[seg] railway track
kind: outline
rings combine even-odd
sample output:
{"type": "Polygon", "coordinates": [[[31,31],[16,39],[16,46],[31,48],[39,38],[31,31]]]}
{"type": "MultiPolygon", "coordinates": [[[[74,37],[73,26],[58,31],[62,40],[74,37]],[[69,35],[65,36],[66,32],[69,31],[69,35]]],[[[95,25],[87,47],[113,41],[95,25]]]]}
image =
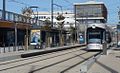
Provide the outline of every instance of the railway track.
{"type": "Polygon", "coordinates": [[[95,55],[99,53],[97,52],[88,52],[84,50],[80,50],[83,49],[83,46],[82,48],[78,48],[66,50],[57,52],[50,53],[34,57],[22,59],[9,62],[5,63],[1,63],[0,66],[0,73],[63,73],[69,70],[70,69],[71,69],[79,64],[83,63],[82,62],[95,55]]]}
{"type": "MultiPolygon", "coordinates": [[[[78,49],[76,48],[75,50],[74,49],[67,49],[68,50],[56,51],[56,52],[51,52],[52,53],[42,54],[42,55],[38,55],[38,56],[27,57],[27,58],[20,58],[21,59],[11,60],[11,61],[5,61],[5,62],[1,62],[0,65],[6,65],[6,64],[15,63],[15,62],[20,62],[20,61],[31,60],[32,59],[38,58],[44,56],[53,54],[54,55],[55,53],[60,53],[60,54],[51,57],[56,57],[60,55],[64,55],[64,54],[70,53],[75,51],[82,50],[78,48],[78,49]],[[63,51],[64,51],[64,52],[63,51]],[[60,53],[61,52],[61,53],[60,53]]],[[[85,47],[82,47],[83,50],[85,47]]],[[[50,56],[49,58],[51,58],[50,56]]]]}

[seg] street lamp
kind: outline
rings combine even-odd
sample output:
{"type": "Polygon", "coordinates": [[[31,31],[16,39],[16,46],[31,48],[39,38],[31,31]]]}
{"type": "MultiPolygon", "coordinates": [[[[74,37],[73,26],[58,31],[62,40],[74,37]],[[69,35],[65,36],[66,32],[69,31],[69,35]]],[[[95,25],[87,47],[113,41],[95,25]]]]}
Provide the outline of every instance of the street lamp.
{"type": "Polygon", "coordinates": [[[77,37],[76,32],[77,34],[77,30],[76,27],[77,29],[76,22],[76,4],[74,8],[75,10],[74,9],[75,19],[75,31],[76,29],[75,38],[75,43],[77,39],[77,37]]]}
{"type": "Polygon", "coordinates": [[[37,13],[36,21],[37,23],[38,17],[38,10],[36,10],[40,7],[36,6],[31,6],[28,8],[32,8],[30,9],[35,8],[37,13]]]}
{"type": "MultiPolygon", "coordinates": [[[[36,17],[36,23],[37,25],[38,15],[38,10],[36,10],[40,7],[36,6],[30,6],[31,10],[33,8],[35,8],[37,13],[37,18],[34,14],[34,17],[36,17]]],[[[39,37],[40,38],[41,38],[40,34],[39,37]]],[[[33,13],[34,13],[34,12],[33,11],[33,13]]],[[[41,35],[41,32],[40,33],[41,35]]],[[[39,41],[39,43],[40,43],[40,42],[39,41]]]]}
{"type": "Polygon", "coordinates": [[[51,0],[51,16],[52,28],[53,26],[53,0],[51,0]]]}

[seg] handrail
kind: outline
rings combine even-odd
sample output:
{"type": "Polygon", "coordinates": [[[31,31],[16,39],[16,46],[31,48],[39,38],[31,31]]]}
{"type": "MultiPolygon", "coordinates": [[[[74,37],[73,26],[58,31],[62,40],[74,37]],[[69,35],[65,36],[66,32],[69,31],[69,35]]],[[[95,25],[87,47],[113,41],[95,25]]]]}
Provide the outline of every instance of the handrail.
{"type": "MultiPolygon", "coordinates": [[[[17,48],[19,52],[20,48],[23,49],[24,51],[23,42],[19,42],[18,45],[17,47],[16,45],[16,49],[14,43],[9,43],[7,48],[5,42],[3,45],[3,51],[2,49],[3,53],[9,52],[17,51],[17,48]],[[20,44],[20,45],[19,46],[19,44],[20,44]],[[20,47],[20,46],[21,46],[22,47],[20,47]]],[[[1,51],[1,47],[0,49],[0,53],[2,53],[1,51]]]]}
{"type": "MultiPolygon", "coordinates": [[[[31,17],[29,17],[19,14],[7,11],[6,12],[6,21],[8,21],[20,23],[26,23],[32,25],[30,24],[40,26],[44,26],[44,22],[40,20],[35,21],[37,20],[36,19],[31,17]]],[[[2,10],[0,8],[0,18],[2,21],[2,10]]]]}
{"type": "Polygon", "coordinates": [[[4,42],[3,47],[4,47],[3,52],[4,54],[6,52],[5,49],[6,51],[5,44],[4,42]]]}
{"type": "Polygon", "coordinates": [[[20,49],[24,49],[23,46],[23,42],[22,41],[18,43],[18,52],[20,49]],[[20,46],[21,46],[21,47],[20,48],[20,46]]]}

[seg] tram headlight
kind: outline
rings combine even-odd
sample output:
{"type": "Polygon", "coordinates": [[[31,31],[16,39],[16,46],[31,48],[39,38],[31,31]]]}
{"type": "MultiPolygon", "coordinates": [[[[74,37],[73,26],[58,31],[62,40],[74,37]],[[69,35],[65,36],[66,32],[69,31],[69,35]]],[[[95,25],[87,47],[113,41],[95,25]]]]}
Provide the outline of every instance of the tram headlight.
{"type": "Polygon", "coordinates": [[[97,27],[94,25],[91,27],[94,29],[97,27]]]}

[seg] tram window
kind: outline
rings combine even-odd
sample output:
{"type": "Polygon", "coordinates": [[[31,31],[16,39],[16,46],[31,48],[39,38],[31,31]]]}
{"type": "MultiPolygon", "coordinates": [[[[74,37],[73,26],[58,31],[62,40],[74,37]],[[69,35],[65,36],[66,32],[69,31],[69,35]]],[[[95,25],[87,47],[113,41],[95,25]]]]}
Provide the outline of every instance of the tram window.
{"type": "Polygon", "coordinates": [[[96,38],[92,38],[94,39],[90,39],[89,42],[90,43],[96,43],[101,44],[101,40],[96,38]]]}
{"type": "Polygon", "coordinates": [[[89,35],[89,39],[92,38],[99,38],[100,40],[100,35],[89,35]]]}

